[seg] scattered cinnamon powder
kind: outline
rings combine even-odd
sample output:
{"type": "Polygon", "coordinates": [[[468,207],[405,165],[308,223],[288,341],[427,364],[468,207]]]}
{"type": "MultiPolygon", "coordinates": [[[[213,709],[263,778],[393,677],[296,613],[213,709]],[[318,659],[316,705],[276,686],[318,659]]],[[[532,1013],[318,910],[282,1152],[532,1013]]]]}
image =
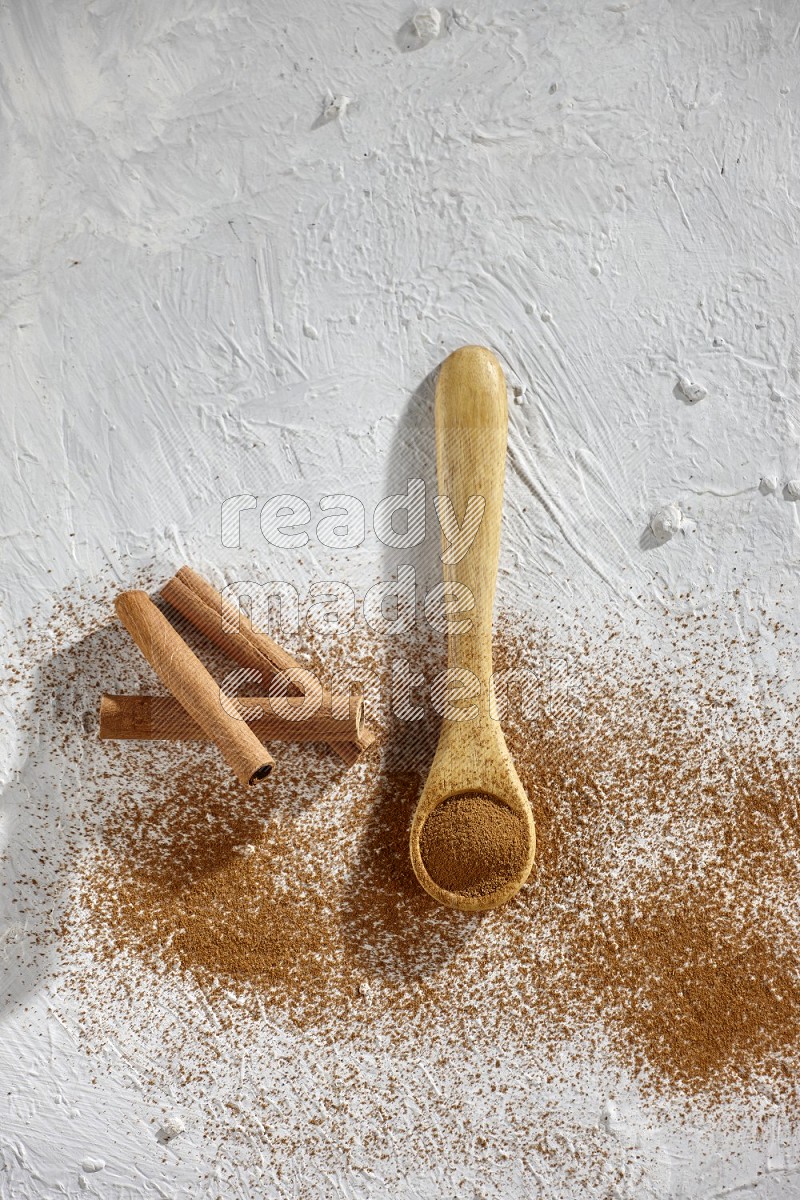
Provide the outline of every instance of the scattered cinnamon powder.
{"type": "MultiPolygon", "coordinates": [[[[718,668],[722,696],[725,671],[703,655],[704,691],[680,707],[675,695],[693,693],[697,662],[671,673],[664,688],[655,663],[620,662],[618,642],[567,645],[552,655],[558,674],[541,666],[541,638],[518,622],[497,632],[496,665],[534,664],[539,682],[524,704],[512,702],[504,725],[511,753],[535,811],[538,851],[531,880],[513,903],[476,921],[435,905],[414,880],[408,857],[408,828],[436,744],[436,721],[402,722],[383,712],[384,752],[346,772],[325,748],[282,747],[280,772],[269,792],[252,797],[226,779],[212,752],[198,747],[104,746],[117,763],[114,800],[86,868],[77,907],[96,953],[113,963],[121,953],[134,953],[155,968],[185,971],[209,996],[235,988],[254,1016],[264,1003],[289,1013],[304,1028],[357,1021],[367,1002],[371,1023],[383,1011],[396,1030],[423,1010],[435,1022],[443,972],[460,991],[465,1028],[474,1007],[518,1015],[543,1044],[595,1023],[639,1073],[642,1086],[711,1098],[754,1083],[767,1070],[779,1092],[791,1086],[783,1066],[800,1034],[800,988],[796,942],[797,785],[793,759],[775,730],[774,746],[758,748],[754,718],[738,705],[709,704],[704,693],[718,668]],[[141,789],[124,784],[134,754],[141,789]]],[[[483,881],[459,874],[458,854],[448,857],[437,821],[422,852],[439,877],[464,887],[489,886],[519,852],[512,821],[483,881]]],[[[391,657],[401,651],[435,674],[442,649],[433,642],[371,649],[363,640],[331,648],[352,664],[360,646],[361,661],[387,683],[391,657]]],[[[468,816],[488,820],[488,797],[470,795],[468,816]]]]}
{"type": "MultiPolygon", "coordinates": [[[[431,679],[443,664],[441,641],[421,635],[383,645],[363,633],[288,645],[299,658],[380,684],[369,715],[383,730],[382,750],[347,771],[327,748],[284,746],[272,781],[256,794],[236,786],[208,747],[94,743],[90,718],[100,690],[152,690],[152,679],[127,650],[122,632],[95,624],[42,665],[30,730],[39,775],[48,760],[65,784],[39,805],[19,804],[20,817],[41,830],[39,852],[9,862],[7,880],[20,900],[14,917],[26,931],[21,972],[58,949],[59,969],[81,1004],[85,1044],[104,1046],[110,1013],[127,1029],[130,1055],[156,1026],[172,1053],[137,1059],[141,1083],[164,1086],[177,1075],[194,1094],[203,1080],[213,1089],[221,1034],[289,1021],[307,1037],[339,1045],[381,1038],[400,1056],[419,1028],[482,1056],[524,1056],[531,1044],[552,1063],[575,1040],[633,1072],[642,1091],[671,1103],[677,1096],[711,1109],[734,1096],[786,1119],[796,1110],[800,1016],[797,859],[800,854],[800,730],[795,661],[780,624],[763,614],[748,624],[732,600],[732,614],[690,610],[694,597],[671,620],[658,612],[660,653],[628,626],[587,634],[581,617],[558,609],[533,626],[519,619],[499,624],[494,651],[498,673],[522,665],[530,672],[528,694],[511,693],[503,730],[537,821],[537,859],[529,884],[504,909],[474,917],[439,907],[417,886],[408,859],[408,827],[435,749],[438,721],[429,706],[423,720],[399,720],[389,710],[392,661],[404,657],[431,679]],[[180,1021],[163,1024],[158,997],[166,979],[187,997],[180,1021]],[[775,665],[760,679],[749,664],[768,653],[775,665]]],[[[253,1137],[260,1101],[250,1099],[253,1137]]],[[[6,944],[10,965],[21,948],[6,944]]]]}
{"type": "Polygon", "coordinates": [[[527,849],[523,824],[519,816],[500,801],[482,793],[468,793],[450,798],[433,810],[424,823],[420,837],[420,852],[424,864],[434,882],[447,891],[471,897],[485,897],[501,888],[519,873],[525,862],[527,849]]]}

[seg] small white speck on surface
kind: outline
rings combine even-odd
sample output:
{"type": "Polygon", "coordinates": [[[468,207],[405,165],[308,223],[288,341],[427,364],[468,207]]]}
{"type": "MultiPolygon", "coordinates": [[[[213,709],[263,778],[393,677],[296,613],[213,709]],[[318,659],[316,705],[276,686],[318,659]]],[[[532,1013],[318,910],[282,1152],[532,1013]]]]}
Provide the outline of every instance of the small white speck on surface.
{"type": "Polygon", "coordinates": [[[351,97],[343,95],[335,95],[325,101],[322,114],[323,120],[327,122],[331,122],[340,119],[346,112],[352,103],[351,97]]]}
{"type": "Polygon", "coordinates": [[[373,997],[373,990],[369,982],[365,980],[361,980],[358,986],[359,995],[363,998],[368,1000],[373,997]]]}
{"type": "Polygon", "coordinates": [[[550,323],[552,320],[552,313],[548,310],[543,310],[541,314],[541,320],[546,323],[550,323]]]}
{"type": "Polygon", "coordinates": [[[601,275],[601,268],[600,264],[595,262],[590,267],[590,272],[593,276],[598,277],[601,275]]]}
{"type": "Polygon", "coordinates": [[[256,846],[250,843],[234,846],[234,853],[244,858],[251,858],[256,852],[256,846]]]}
{"type": "Polygon", "coordinates": [[[306,337],[312,340],[318,340],[320,335],[316,327],[308,323],[303,323],[303,332],[306,337]]]}
{"type": "Polygon", "coordinates": [[[526,388],[524,384],[515,384],[513,387],[513,395],[515,403],[519,405],[523,404],[526,396],[526,388]]]}
{"type": "Polygon", "coordinates": [[[800,500],[800,478],[794,478],[786,482],[786,491],[787,497],[793,500],[800,500]]]}
{"type": "Polygon", "coordinates": [[[106,1164],[104,1160],[99,1158],[95,1158],[91,1156],[86,1156],[81,1163],[81,1169],[87,1173],[95,1173],[104,1169],[106,1164]]]}
{"type": "Polygon", "coordinates": [[[650,528],[655,537],[661,540],[667,540],[674,536],[680,529],[683,523],[683,513],[677,504],[668,504],[655,511],[650,518],[650,528]]]}
{"type": "Polygon", "coordinates": [[[761,478],[759,485],[759,488],[763,495],[773,494],[778,488],[778,478],[773,475],[766,475],[761,478]]]}
{"type": "Polygon", "coordinates": [[[435,7],[421,8],[415,13],[411,21],[412,32],[421,44],[426,44],[440,37],[442,26],[442,15],[440,10],[435,7]]]}
{"type": "Polygon", "coordinates": [[[618,1111],[614,1102],[611,1098],[607,1098],[602,1107],[600,1114],[599,1122],[600,1126],[610,1133],[615,1133],[620,1124],[618,1111]]]}
{"type": "Polygon", "coordinates": [[[176,1137],[185,1131],[186,1125],[182,1117],[178,1113],[170,1112],[164,1118],[160,1127],[160,1135],[163,1140],[168,1141],[176,1137]]]}
{"type": "Polygon", "coordinates": [[[691,403],[697,403],[706,397],[708,393],[707,389],[703,385],[684,376],[680,376],[678,385],[685,398],[691,403]]]}

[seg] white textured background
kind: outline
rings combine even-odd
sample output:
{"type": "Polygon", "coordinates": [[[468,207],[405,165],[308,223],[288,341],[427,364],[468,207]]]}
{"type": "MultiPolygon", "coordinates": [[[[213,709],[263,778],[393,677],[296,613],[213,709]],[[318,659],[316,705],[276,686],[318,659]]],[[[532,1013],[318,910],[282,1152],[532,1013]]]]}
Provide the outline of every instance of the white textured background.
{"type": "MultiPolygon", "coordinates": [[[[124,585],[143,564],[162,574],[185,559],[245,579],[249,563],[303,587],[331,573],[365,587],[389,569],[373,536],[345,562],[316,544],[281,557],[260,538],[256,513],[244,514],[241,552],[220,546],[219,505],[228,494],[300,491],[314,507],[319,494],[353,489],[369,503],[431,469],[429,432],[416,421],[423,380],[458,343],[484,341],[499,353],[519,394],[512,405],[501,597],[520,604],[533,590],[583,602],[588,623],[639,594],[665,601],[682,588],[714,600],[746,584],[745,608],[797,587],[800,510],[785,485],[800,476],[797,214],[800,16],[789,0],[557,1],[517,6],[486,0],[445,13],[441,38],[410,50],[405,25],[414,10],[394,3],[256,0],[12,0],[0,6],[0,353],[3,625],[11,647],[30,615],[46,642],[49,605],[66,587],[113,575],[124,585]],[[670,501],[684,509],[684,530],[662,547],[646,533],[651,511],[670,501]],[[701,383],[709,394],[693,407],[675,389],[680,375],[701,383]],[[331,95],[353,100],[340,120],[319,120],[331,95]]],[[[25,1010],[4,1014],[0,1039],[0,1188],[5,1197],[218,1195],[206,1178],[210,1149],[190,1133],[165,1152],[146,1123],[148,1108],[129,1073],[95,1075],[69,1029],[53,1019],[44,984],[25,1010]],[[81,1173],[87,1154],[107,1163],[102,1172],[81,1173]]],[[[647,1161],[633,1186],[619,1176],[600,1196],[787,1198],[798,1194],[793,1162],[763,1133],[738,1141],[699,1125],[644,1129],[634,1106],[610,1119],[602,1094],[583,1104],[570,1132],[598,1121],[619,1161],[647,1161]]],[[[219,1195],[448,1196],[454,1186],[423,1161],[416,1177],[389,1186],[377,1164],[359,1174],[300,1175],[286,1193],[274,1178],[243,1173],[219,1195]]],[[[25,764],[12,707],[5,712],[4,779],[25,764]]],[[[545,1172],[503,1194],[567,1196],[545,1172]]],[[[485,1196],[488,1185],[465,1168],[467,1195],[485,1196]]],[[[16,852],[10,816],[3,837],[16,852]]]]}

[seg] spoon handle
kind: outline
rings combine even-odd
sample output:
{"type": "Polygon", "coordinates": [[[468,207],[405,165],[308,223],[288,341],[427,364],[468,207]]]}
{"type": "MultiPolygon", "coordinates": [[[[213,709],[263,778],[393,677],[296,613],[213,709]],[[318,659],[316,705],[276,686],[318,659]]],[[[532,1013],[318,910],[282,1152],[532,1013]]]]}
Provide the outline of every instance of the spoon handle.
{"type": "Polygon", "coordinates": [[[507,399],[505,378],[498,360],[487,348],[467,345],[451,354],[442,365],[438,378],[435,402],[435,427],[439,494],[437,508],[442,527],[443,572],[449,604],[462,610],[448,616],[448,666],[470,671],[481,683],[480,697],[472,696],[463,706],[478,705],[481,719],[488,717],[492,658],[492,619],[499,554],[507,437],[507,399]],[[453,527],[453,517],[461,527],[460,533],[453,527]],[[458,628],[469,621],[469,629],[458,628]],[[475,607],[467,609],[471,598],[475,607]]]}

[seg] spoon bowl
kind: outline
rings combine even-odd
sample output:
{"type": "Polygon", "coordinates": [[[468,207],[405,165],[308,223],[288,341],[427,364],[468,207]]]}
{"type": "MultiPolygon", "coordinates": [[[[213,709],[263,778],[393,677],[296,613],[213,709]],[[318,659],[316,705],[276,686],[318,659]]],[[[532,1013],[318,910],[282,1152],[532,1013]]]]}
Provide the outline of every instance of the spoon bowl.
{"type": "MultiPolygon", "coordinates": [[[[417,880],[429,895],[443,905],[469,912],[486,911],[500,906],[512,898],[523,885],[533,867],[536,844],[535,827],[531,808],[498,726],[498,733],[502,743],[494,756],[487,753],[482,762],[484,769],[480,777],[469,775],[469,771],[454,771],[453,764],[464,758],[453,751],[445,751],[440,760],[440,769],[430,772],[413,817],[410,838],[411,861],[417,880]],[[477,795],[505,806],[519,819],[522,848],[506,880],[492,890],[471,894],[472,890],[453,891],[441,886],[429,873],[423,857],[422,841],[427,821],[435,811],[448,802],[477,795]],[[458,788],[459,777],[463,786],[458,788]]],[[[476,883],[480,882],[476,872],[476,883]]]]}

